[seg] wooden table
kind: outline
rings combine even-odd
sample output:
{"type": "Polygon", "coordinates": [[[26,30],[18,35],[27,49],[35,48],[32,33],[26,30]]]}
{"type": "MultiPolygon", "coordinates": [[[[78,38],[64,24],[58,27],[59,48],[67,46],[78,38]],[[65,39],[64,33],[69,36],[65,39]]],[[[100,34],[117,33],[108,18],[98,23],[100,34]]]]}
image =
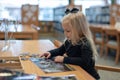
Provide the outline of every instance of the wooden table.
{"type": "MultiPolygon", "coordinates": [[[[15,29],[15,25],[9,25],[8,27],[8,31],[9,39],[11,35],[11,38],[16,38],[29,39],[29,38],[32,39],[38,39],[38,31],[33,28],[29,25],[17,25],[17,29],[15,29]]],[[[5,28],[0,26],[0,38],[4,38],[5,30],[5,28]]]]}
{"type": "MultiPolygon", "coordinates": [[[[29,52],[31,54],[39,54],[55,48],[54,44],[49,40],[24,40],[26,41],[20,40],[16,40],[15,43],[11,43],[11,45],[9,49],[7,50],[9,51],[4,52],[0,52],[0,57],[4,57],[15,56],[20,56],[18,55],[25,52],[29,52]]],[[[62,72],[57,73],[53,73],[49,74],[50,73],[45,73],[30,61],[28,60],[25,61],[21,60],[22,67],[25,73],[36,74],[40,76],[61,76],[75,74],[78,80],[96,80],[85,71],[80,67],[75,65],[69,65],[75,69],[74,71],[62,72]]],[[[1,48],[4,42],[2,41],[0,41],[1,45],[0,43],[0,48],[1,48]]]]}

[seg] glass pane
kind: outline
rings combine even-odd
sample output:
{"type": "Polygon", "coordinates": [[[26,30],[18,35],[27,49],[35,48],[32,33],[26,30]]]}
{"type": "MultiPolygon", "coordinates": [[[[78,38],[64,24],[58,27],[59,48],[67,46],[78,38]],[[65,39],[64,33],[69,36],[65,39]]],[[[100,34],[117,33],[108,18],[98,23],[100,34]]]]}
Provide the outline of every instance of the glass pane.
{"type": "Polygon", "coordinates": [[[53,9],[51,8],[40,8],[39,13],[39,20],[42,21],[40,20],[45,21],[52,21],[53,19],[53,9]]]}
{"type": "Polygon", "coordinates": [[[38,4],[40,8],[39,11],[39,20],[51,20],[49,21],[53,20],[53,8],[60,6],[64,6],[69,4],[69,1],[67,0],[0,0],[0,19],[6,18],[14,20],[17,20],[21,21],[21,6],[24,4],[38,4]]]}
{"type": "Polygon", "coordinates": [[[40,6],[39,15],[39,20],[46,21],[53,21],[53,8],[61,6],[65,6],[69,4],[69,1],[67,0],[39,0],[39,8],[40,6]]]}
{"type": "Polygon", "coordinates": [[[85,15],[85,9],[90,7],[91,6],[98,6],[105,5],[105,4],[104,0],[75,0],[75,5],[82,5],[82,10],[85,15]]]}
{"type": "Polygon", "coordinates": [[[24,4],[38,4],[38,0],[0,0],[0,20],[3,20],[1,19],[6,18],[10,20],[17,20],[21,21],[21,6],[24,4]]]}

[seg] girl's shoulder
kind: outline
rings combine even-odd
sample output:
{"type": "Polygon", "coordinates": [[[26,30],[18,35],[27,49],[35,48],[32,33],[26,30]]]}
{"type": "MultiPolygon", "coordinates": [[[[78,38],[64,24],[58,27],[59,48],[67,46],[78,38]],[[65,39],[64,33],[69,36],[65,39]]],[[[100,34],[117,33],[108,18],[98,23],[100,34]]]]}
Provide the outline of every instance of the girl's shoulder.
{"type": "Polygon", "coordinates": [[[69,45],[67,44],[71,44],[71,41],[70,41],[66,39],[64,43],[64,44],[69,45]]]}
{"type": "Polygon", "coordinates": [[[81,37],[77,45],[83,45],[81,46],[86,45],[88,45],[86,46],[90,45],[89,40],[85,37],[81,37]]]}
{"type": "MultiPolygon", "coordinates": [[[[89,40],[85,37],[81,37],[79,41],[78,41],[76,45],[73,45],[76,46],[90,46],[90,44],[89,40]]],[[[70,47],[70,45],[73,46],[72,43],[70,42],[72,41],[66,40],[65,39],[64,45],[67,46],[69,45],[70,47]]]]}

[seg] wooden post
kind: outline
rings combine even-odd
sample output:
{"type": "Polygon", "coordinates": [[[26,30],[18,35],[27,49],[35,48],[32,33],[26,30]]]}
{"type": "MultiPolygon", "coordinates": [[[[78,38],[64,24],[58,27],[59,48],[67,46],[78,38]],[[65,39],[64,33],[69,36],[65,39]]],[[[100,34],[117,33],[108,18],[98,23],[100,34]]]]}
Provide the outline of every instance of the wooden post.
{"type": "Polygon", "coordinates": [[[74,5],[74,0],[69,0],[69,5],[74,5]]]}

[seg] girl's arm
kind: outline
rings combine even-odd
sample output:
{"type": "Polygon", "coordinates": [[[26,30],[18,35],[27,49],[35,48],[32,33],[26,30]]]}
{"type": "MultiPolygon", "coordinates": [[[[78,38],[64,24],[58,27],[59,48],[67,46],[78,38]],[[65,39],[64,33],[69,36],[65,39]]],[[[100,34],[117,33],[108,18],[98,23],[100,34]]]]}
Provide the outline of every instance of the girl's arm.
{"type": "MultiPolygon", "coordinates": [[[[83,45],[82,48],[80,48],[81,49],[81,56],[80,57],[66,57],[64,58],[63,63],[67,63],[67,64],[75,64],[75,65],[83,66],[85,64],[85,65],[88,65],[91,62],[92,59],[92,51],[88,45],[83,45]]],[[[75,54],[79,54],[79,53],[75,53],[75,54]]],[[[80,46],[81,47],[81,46],[80,46]]]]}
{"type": "Polygon", "coordinates": [[[48,51],[51,53],[51,57],[57,56],[60,55],[62,56],[65,52],[65,48],[64,44],[60,46],[61,47],[48,51]]]}

